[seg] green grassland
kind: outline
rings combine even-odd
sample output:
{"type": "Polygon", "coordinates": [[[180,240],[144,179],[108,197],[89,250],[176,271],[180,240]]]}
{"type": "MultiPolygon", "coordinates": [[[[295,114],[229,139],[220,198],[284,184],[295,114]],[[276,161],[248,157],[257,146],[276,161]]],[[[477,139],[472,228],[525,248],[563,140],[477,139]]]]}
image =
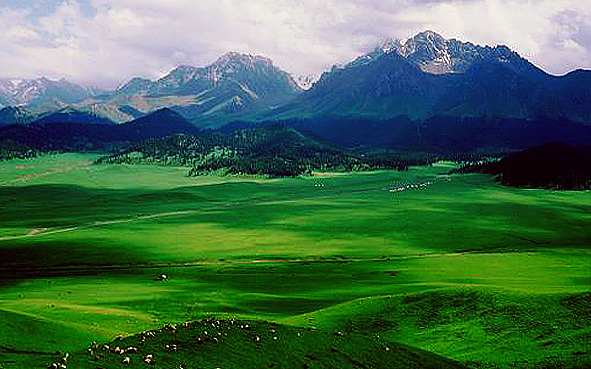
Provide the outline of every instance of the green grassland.
{"type": "MultiPolygon", "coordinates": [[[[67,154],[0,163],[0,364],[7,368],[47,367],[56,351],[83,352],[94,339],[105,343],[120,334],[127,336],[172,323],[213,317],[275,322],[286,329],[318,328],[320,332],[340,331],[358,338],[359,348],[398,342],[477,367],[584,367],[591,362],[591,294],[591,193],[506,188],[484,175],[447,175],[453,164],[444,163],[397,172],[340,174],[320,173],[312,177],[270,180],[258,177],[186,177],[184,168],[92,164],[95,156],[67,154]],[[166,281],[154,280],[160,273],[170,276],[166,281]],[[403,186],[405,191],[389,191],[403,186]]],[[[192,358],[206,367],[214,363],[205,358],[192,358]]],[[[335,367],[329,360],[309,367],[335,367]]],[[[117,361],[100,367],[120,367],[117,361]]],[[[160,367],[178,367],[175,361],[160,367]]],[[[88,367],[73,362],[67,367],[88,367]]],[[[274,348],[279,357],[285,348],[274,348]]],[[[367,360],[382,360],[378,354],[367,360]]]]}

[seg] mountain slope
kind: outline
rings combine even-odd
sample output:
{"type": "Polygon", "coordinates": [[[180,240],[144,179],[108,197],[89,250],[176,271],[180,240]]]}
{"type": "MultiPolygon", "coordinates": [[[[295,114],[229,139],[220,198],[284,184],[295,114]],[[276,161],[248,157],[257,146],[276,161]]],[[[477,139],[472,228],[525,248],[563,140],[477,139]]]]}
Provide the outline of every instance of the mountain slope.
{"type": "Polygon", "coordinates": [[[297,176],[315,170],[358,170],[395,169],[404,170],[424,159],[401,158],[387,153],[355,152],[345,150],[316,141],[291,128],[276,125],[258,128],[236,130],[225,134],[219,131],[204,131],[192,136],[177,135],[147,140],[131,146],[116,154],[101,158],[97,162],[106,163],[151,164],[193,167],[188,175],[199,175],[217,171],[233,174],[261,174],[279,177],[297,176]]]}
{"type": "Polygon", "coordinates": [[[359,116],[389,118],[404,115],[412,119],[425,119],[436,116],[514,118],[525,119],[566,119],[576,122],[590,124],[591,105],[587,104],[591,91],[590,77],[583,71],[562,77],[556,77],[547,74],[505,46],[479,46],[454,40],[447,40],[434,32],[423,32],[403,43],[399,41],[388,41],[368,54],[360,57],[343,67],[335,67],[292,104],[275,110],[267,116],[277,119],[328,116],[359,116]],[[568,93],[568,86],[576,86],[575,91],[568,93]]]}
{"type": "Polygon", "coordinates": [[[41,117],[34,122],[40,124],[64,123],[85,124],[115,124],[111,120],[98,116],[94,114],[70,108],[65,108],[57,111],[53,113],[49,113],[41,117]]]}
{"type": "Polygon", "coordinates": [[[51,104],[66,104],[79,102],[89,97],[93,94],[91,90],[85,87],[71,83],[63,79],[56,81],[45,78],[39,78],[30,80],[8,79],[0,79],[0,104],[7,105],[51,104]]]}
{"type": "Polygon", "coordinates": [[[68,110],[67,112],[50,114],[28,125],[16,124],[5,126],[0,126],[0,146],[11,152],[7,157],[16,156],[20,152],[27,152],[31,150],[44,151],[115,151],[134,143],[151,138],[161,137],[179,133],[196,134],[200,131],[180,115],[169,109],[162,109],[128,123],[118,125],[99,117],[90,114],[68,110]]]}
{"type": "Polygon", "coordinates": [[[135,140],[140,140],[155,137],[160,137],[178,133],[186,133],[190,134],[197,133],[199,130],[181,115],[172,110],[167,108],[163,108],[120,126],[120,129],[127,133],[127,135],[135,140]]]}
{"type": "Polygon", "coordinates": [[[146,112],[163,107],[173,107],[190,120],[201,125],[219,125],[219,120],[228,121],[247,114],[269,108],[290,101],[301,91],[290,75],[273,65],[272,60],[259,56],[235,53],[227,53],[210,65],[205,67],[179,66],[165,76],[155,81],[139,78],[135,78],[119,88],[114,95],[105,103],[130,106],[142,112],[146,112]]]}
{"type": "MultiPolygon", "coordinates": [[[[462,364],[425,351],[359,334],[343,334],[339,332],[329,332],[258,321],[222,320],[211,319],[194,322],[188,322],[176,325],[168,325],[161,329],[142,333],[103,345],[92,345],[86,353],[75,353],[67,359],[68,367],[81,368],[94,368],[98,366],[102,368],[141,368],[149,366],[168,368],[217,368],[402,368],[463,368],[462,364]]],[[[63,356],[55,355],[54,359],[59,365],[63,356]]]]}
{"type": "Polygon", "coordinates": [[[35,119],[35,115],[26,109],[22,107],[15,107],[10,106],[0,109],[0,126],[6,125],[17,124],[26,124],[31,122],[35,119]]]}

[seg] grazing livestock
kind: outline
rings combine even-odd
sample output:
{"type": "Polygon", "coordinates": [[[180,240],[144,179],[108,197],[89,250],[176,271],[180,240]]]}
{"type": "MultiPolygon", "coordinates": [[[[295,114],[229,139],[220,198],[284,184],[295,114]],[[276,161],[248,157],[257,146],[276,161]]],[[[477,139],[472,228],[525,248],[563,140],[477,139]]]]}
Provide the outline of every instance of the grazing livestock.
{"type": "Polygon", "coordinates": [[[153,358],[153,355],[151,354],[149,354],[144,357],[143,361],[148,364],[154,364],[155,362],[153,358]]]}
{"type": "Polygon", "coordinates": [[[160,275],[154,279],[156,280],[154,281],[166,281],[168,280],[168,276],[166,274],[162,274],[160,275]]]}
{"type": "Polygon", "coordinates": [[[125,351],[125,350],[119,347],[114,347],[116,348],[112,348],[108,351],[115,354],[120,354],[120,355],[124,353],[125,351]]]}
{"type": "Polygon", "coordinates": [[[126,357],[122,359],[122,363],[125,364],[130,364],[131,360],[130,357],[126,357]]]}
{"type": "Polygon", "coordinates": [[[125,353],[128,354],[138,354],[139,352],[137,348],[135,347],[127,347],[129,348],[125,349],[125,353]]]}

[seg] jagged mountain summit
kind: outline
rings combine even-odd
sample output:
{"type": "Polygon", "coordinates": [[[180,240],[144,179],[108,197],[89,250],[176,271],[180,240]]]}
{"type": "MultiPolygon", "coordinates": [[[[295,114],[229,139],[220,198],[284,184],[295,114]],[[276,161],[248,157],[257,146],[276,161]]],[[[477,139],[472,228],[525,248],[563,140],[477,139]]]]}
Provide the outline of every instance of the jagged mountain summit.
{"type": "Polygon", "coordinates": [[[0,79],[0,108],[4,106],[24,106],[38,115],[69,107],[120,123],[126,122],[162,108],[173,108],[197,125],[218,124],[281,105],[294,99],[302,90],[289,74],[276,67],[270,59],[256,55],[230,52],[221,56],[213,63],[205,67],[179,66],[166,75],[154,81],[143,78],[134,78],[114,91],[100,91],[70,83],[65,80],[55,81],[45,78],[30,80],[0,79]]]}
{"type": "Polygon", "coordinates": [[[93,95],[94,91],[91,89],[80,85],[71,83],[64,79],[57,81],[42,77],[35,79],[0,79],[0,104],[7,106],[16,106],[36,104],[53,104],[55,107],[63,104],[77,103],[93,95]]]}
{"type": "Polygon", "coordinates": [[[420,33],[406,41],[389,40],[344,66],[335,66],[294,101],[258,117],[258,121],[282,121],[322,139],[339,142],[354,147],[379,146],[407,150],[462,152],[477,150],[491,150],[521,149],[558,140],[574,144],[586,143],[591,139],[591,71],[577,70],[563,76],[550,75],[505,46],[482,46],[456,40],[449,40],[431,31],[420,33]]]}
{"type": "Polygon", "coordinates": [[[179,66],[166,75],[155,81],[139,78],[135,78],[119,88],[108,102],[129,106],[143,112],[147,112],[164,107],[172,107],[197,124],[207,121],[225,120],[280,105],[294,99],[301,90],[291,76],[274,65],[271,60],[261,56],[231,52],[221,56],[213,63],[205,67],[179,66]]]}
{"type": "Polygon", "coordinates": [[[301,75],[296,78],[296,82],[301,89],[304,90],[308,90],[312,87],[315,82],[317,82],[320,77],[321,76],[315,73],[309,73],[311,74],[307,74],[301,75]]]}
{"type": "Polygon", "coordinates": [[[404,42],[395,40],[387,41],[369,53],[358,58],[343,67],[334,67],[294,102],[274,111],[270,115],[273,119],[325,117],[330,116],[391,118],[401,116],[422,120],[437,116],[472,117],[487,117],[529,119],[545,118],[558,120],[563,119],[583,123],[591,123],[591,85],[587,84],[591,71],[582,71],[563,77],[549,75],[505,46],[480,46],[456,40],[447,40],[434,32],[428,31],[419,34],[404,42]]]}
{"type": "Polygon", "coordinates": [[[290,75],[276,67],[271,60],[261,56],[231,52],[223,55],[210,65],[202,68],[187,66],[179,66],[167,75],[152,83],[143,86],[148,88],[148,94],[159,96],[184,95],[199,93],[209,89],[234,87],[246,93],[255,99],[283,100],[285,94],[289,95],[298,91],[297,85],[290,75]]]}
{"type": "MultiPolygon", "coordinates": [[[[306,89],[300,88],[289,74],[276,67],[271,60],[260,56],[228,52],[206,67],[180,66],[158,80],[134,78],[111,93],[96,94],[70,86],[64,81],[52,83],[48,80],[40,81],[53,88],[33,88],[27,93],[25,81],[3,81],[4,96],[29,96],[21,101],[37,101],[36,106],[43,105],[42,101],[75,101],[89,94],[83,101],[67,104],[78,111],[121,123],[133,120],[162,108],[170,108],[198,127],[219,127],[231,122],[240,122],[246,125],[262,121],[294,123],[296,128],[315,134],[319,137],[353,146],[365,145],[404,146],[408,149],[467,150],[486,148],[514,148],[545,143],[550,138],[563,138],[570,143],[583,142],[591,133],[591,71],[577,70],[563,76],[551,76],[506,46],[482,46],[453,39],[449,40],[432,31],[425,31],[405,41],[387,40],[368,53],[343,66],[333,68],[315,81],[313,77],[301,79],[306,89]],[[60,98],[45,98],[41,91],[55,91],[55,83],[64,88],[60,98]],[[22,84],[24,93],[16,93],[22,84]]],[[[8,110],[6,122],[18,119],[8,110]]],[[[39,110],[27,105],[28,110],[39,116],[39,110]]],[[[65,106],[54,103],[54,111],[65,106]]]]}
{"type": "Polygon", "coordinates": [[[398,39],[388,39],[384,41],[369,54],[359,58],[356,62],[361,63],[365,60],[371,60],[383,55],[394,53],[406,59],[425,73],[433,74],[464,73],[472,66],[477,63],[486,61],[491,62],[507,63],[515,68],[529,69],[533,72],[537,69],[516,53],[506,46],[479,46],[469,42],[464,42],[454,39],[447,40],[442,36],[432,31],[424,31],[405,41],[398,39]]]}

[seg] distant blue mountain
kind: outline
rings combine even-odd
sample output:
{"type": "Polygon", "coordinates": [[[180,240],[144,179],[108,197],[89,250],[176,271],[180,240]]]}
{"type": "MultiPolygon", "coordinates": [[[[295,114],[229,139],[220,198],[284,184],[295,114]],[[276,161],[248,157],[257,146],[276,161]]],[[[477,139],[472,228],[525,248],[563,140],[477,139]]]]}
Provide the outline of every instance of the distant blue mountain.
{"type": "Polygon", "coordinates": [[[162,137],[180,133],[187,134],[197,134],[200,130],[174,111],[165,108],[157,111],[125,124],[115,124],[107,122],[100,118],[74,112],[51,114],[27,125],[15,124],[0,127],[0,142],[14,142],[27,148],[43,151],[71,151],[116,150],[126,146],[146,139],[162,137]]]}
{"type": "Polygon", "coordinates": [[[65,108],[52,113],[49,113],[44,115],[35,121],[35,123],[40,124],[66,123],[81,124],[115,124],[114,122],[108,119],[88,112],[80,111],[70,108],[65,108]]]}
{"type": "Polygon", "coordinates": [[[15,107],[9,106],[4,108],[0,109],[0,126],[6,125],[17,124],[26,124],[32,122],[37,117],[32,113],[22,107],[15,107]]]}

